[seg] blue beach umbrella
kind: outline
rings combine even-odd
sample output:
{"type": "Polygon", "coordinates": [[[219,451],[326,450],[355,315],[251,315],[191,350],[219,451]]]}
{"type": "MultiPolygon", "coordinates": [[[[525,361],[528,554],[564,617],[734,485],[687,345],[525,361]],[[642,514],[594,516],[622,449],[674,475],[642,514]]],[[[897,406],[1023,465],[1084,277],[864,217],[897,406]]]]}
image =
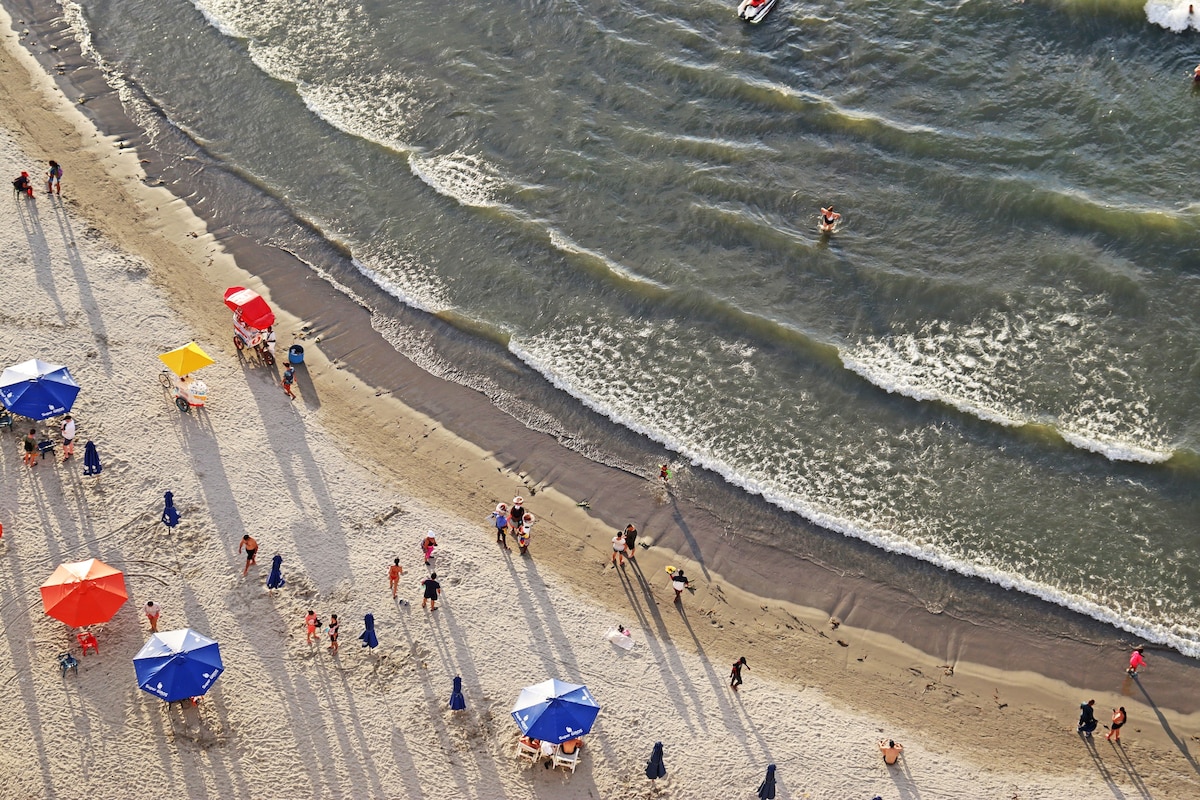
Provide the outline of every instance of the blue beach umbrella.
{"type": "Polygon", "coordinates": [[[453,683],[452,692],[450,697],[449,706],[451,710],[462,710],[466,708],[465,698],[462,691],[462,680],[460,676],[455,676],[453,683]]]}
{"type": "Polygon", "coordinates": [[[660,742],[656,742],[653,748],[651,756],[647,763],[645,771],[646,777],[651,780],[656,780],[666,776],[666,770],[663,758],[663,744],[660,742]]]}
{"type": "Polygon", "coordinates": [[[272,565],[266,583],[267,589],[272,590],[282,588],[286,583],[281,573],[282,556],[277,554],[272,558],[272,565]]]}
{"type": "Polygon", "coordinates": [[[205,694],[224,669],[217,642],[190,629],[153,634],[133,660],[140,689],[172,703],[205,694]]]}
{"type": "Polygon", "coordinates": [[[358,637],[363,643],[362,647],[369,647],[373,649],[378,646],[378,641],[375,629],[375,624],[373,614],[366,614],[364,618],[365,631],[358,637]]]}
{"type": "Polygon", "coordinates": [[[179,522],[180,516],[174,504],[172,492],[168,491],[164,493],[164,510],[161,519],[162,522],[170,528],[175,527],[179,522]]]}
{"type": "Polygon", "coordinates": [[[92,476],[101,474],[102,466],[95,444],[90,440],[85,444],[84,463],[84,475],[92,476]]]}
{"type": "Polygon", "coordinates": [[[35,359],[6,368],[0,376],[0,401],[11,413],[37,420],[43,420],[69,413],[81,388],[65,366],[50,364],[35,359]]]}
{"type": "Polygon", "coordinates": [[[585,686],[567,683],[556,679],[551,679],[523,689],[512,711],[512,716],[525,735],[553,743],[560,743],[583,735],[589,732],[600,710],[599,704],[594,700],[585,686]]]}
{"type": "Polygon", "coordinates": [[[757,795],[760,800],[773,800],[776,796],[776,779],[775,777],[776,765],[772,764],[767,767],[766,776],[758,788],[757,795]]]}

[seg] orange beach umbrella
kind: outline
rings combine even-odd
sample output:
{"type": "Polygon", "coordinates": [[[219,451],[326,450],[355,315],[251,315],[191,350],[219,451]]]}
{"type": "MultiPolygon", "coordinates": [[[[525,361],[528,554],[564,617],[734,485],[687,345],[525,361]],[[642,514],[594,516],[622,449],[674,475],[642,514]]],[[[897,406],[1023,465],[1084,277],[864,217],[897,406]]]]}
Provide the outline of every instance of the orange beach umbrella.
{"type": "Polygon", "coordinates": [[[91,559],[81,562],[67,563],[60,565],[41,587],[44,608],[47,614],[73,627],[80,627],[109,621],[128,597],[122,572],[96,559],[91,559]]]}

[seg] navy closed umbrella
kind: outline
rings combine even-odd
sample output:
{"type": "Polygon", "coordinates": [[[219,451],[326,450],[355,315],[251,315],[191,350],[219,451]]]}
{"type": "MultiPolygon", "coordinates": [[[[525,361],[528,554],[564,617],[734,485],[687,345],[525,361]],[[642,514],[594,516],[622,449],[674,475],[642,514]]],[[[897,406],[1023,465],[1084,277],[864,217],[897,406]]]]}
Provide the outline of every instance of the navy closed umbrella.
{"type": "Polygon", "coordinates": [[[367,613],[364,618],[365,630],[358,638],[363,642],[363,647],[369,647],[373,649],[378,646],[378,641],[374,626],[374,619],[373,614],[367,613]]]}
{"type": "Polygon", "coordinates": [[[453,686],[449,704],[451,710],[463,710],[466,706],[465,698],[462,691],[462,680],[460,676],[456,676],[453,680],[453,686]]]}
{"type": "Polygon", "coordinates": [[[270,572],[267,580],[266,585],[269,590],[274,590],[283,587],[286,583],[281,573],[281,569],[282,559],[281,555],[276,554],[273,558],[270,572]]]}
{"type": "Polygon", "coordinates": [[[646,766],[645,773],[648,779],[655,780],[666,776],[666,770],[663,758],[663,744],[660,742],[656,742],[646,766]]]}
{"type": "Polygon", "coordinates": [[[12,413],[39,421],[69,413],[79,392],[80,388],[65,366],[51,364],[35,359],[5,369],[0,375],[0,402],[12,413]]]}
{"type": "Polygon", "coordinates": [[[98,476],[102,470],[102,465],[95,445],[91,440],[85,443],[84,464],[84,475],[92,476],[93,475],[98,476]]]}
{"type": "Polygon", "coordinates": [[[772,764],[768,766],[765,778],[758,788],[758,797],[762,800],[773,800],[776,796],[776,781],[775,777],[776,765],[772,764]]]}
{"type": "Polygon", "coordinates": [[[180,516],[174,505],[173,496],[173,492],[167,491],[164,495],[164,510],[161,519],[162,522],[170,528],[174,527],[179,523],[180,516]]]}

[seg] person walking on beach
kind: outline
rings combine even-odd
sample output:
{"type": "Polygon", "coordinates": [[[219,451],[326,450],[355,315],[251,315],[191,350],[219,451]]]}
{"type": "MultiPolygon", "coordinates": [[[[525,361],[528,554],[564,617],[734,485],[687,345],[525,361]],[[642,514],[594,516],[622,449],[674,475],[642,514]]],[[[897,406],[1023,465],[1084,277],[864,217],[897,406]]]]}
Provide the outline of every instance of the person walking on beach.
{"type": "Polygon", "coordinates": [[[430,567],[430,562],[437,547],[437,542],[433,531],[428,531],[426,536],[423,540],[421,545],[424,558],[424,563],[426,567],[430,567]]]}
{"type": "Polygon", "coordinates": [[[496,541],[507,550],[511,549],[507,545],[506,535],[509,523],[508,511],[507,506],[501,502],[491,514],[492,519],[496,529],[496,541]]]}
{"type": "Polygon", "coordinates": [[[64,418],[61,428],[61,434],[63,441],[63,463],[73,456],[74,450],[74,440],[76,433],[76,424],[71,415],[67,414],[64,418]]]}
{"type": "Polygon", "coordinates": [[[440,584],[437,580],[437,573],[433,572],[427,579],[421,583],[424,588],[423,595],[422,608],[426,607],[426,602],[430,603],[431,610],[436,610],[436,604],[441,592],[440,584]]]}
{"type": "Polygon", "coordinates": [[[624,553],[626,548],[624,532],[619,530],[611,541],[613,552],[610,561],[612,567],[624,566],[624,553]]]}
{"type": "Polygon", "coordinates": [[[674,603],[681,603],[682,592],[690,586],[690,580],[686,576],[681,568],[669,567],[666,569],[670,573],[672,586],[675,592],[674,603]]]}
{"type": "Polygon", "coordinates": [[[37,465],[37,459],[36,452],[37,448],[36,429],[31,428],[28,434],[23,438],[23,446],[24,452],[23,463],[28,467],[33,467],[37,465]]]}
{"type": "Polygon", "coordinates": [[[1107,741],[1120,742],[1120,729],[1125,723],[1127,719],[1126,709],[1123,706],[1118,709],[1113,709],[1109,733],[1105,737],[1107,741]]]}
{"type": "Polygon", "coordinates": [[[247,575],[249,566],[256,565],[256,555],[258,551],[258,542],[246,533],[239,544],[238,552],[241,553],[244,547],[246,555],[246,562],[243,572],[243,576],[247,575]]]}
{"type": "Polygon", "coordinates": [[[62,167],[54,160],[48,161],[47,186],[46,193],[49,195],[54,194],[61,195],[61,180],[63,172],[62,167]]]}
{"type": "Polygon", "coordinates": [[[1133,650],[1130,657],[1127,673],[1132,676],[1136,677],[1140,669],[1145,666],[1147,662],[1144,657],[1144,645],[1138,645],[1133,650]]]}
{"type": "Polygon", "coordinates": [[[285,369],[282,376],[282,387],[284,392],[291,399],[296,399],[292,389],[295,376],[295,367],[289,364],[285,369]]]}
{"type": "Polygon", "coordinates": [[[664,484],[669,484],[670,472],[669,465],[665,463],[660,466],[660,471],[659,476],[664,484]]]}
{"type": "Polygon", "coordinates": [[[879,747],[886,765],[895,765],[904,749],[902,745],[898,744],[893,740],[879,740],[879,747]]]}
{"type": "Polygon", "coordinates": [[[1098,724],[1094,714],[1094,708],[1095,700],[1093,699],[1080,705],[1080,714],[1077,732],[1082,733],[1088,738],[1092,738],[1092,733],[1096,728],[1098,724]]]}
{"type": "Polygon", "coordinates": [[[631,559],[635,558],[635,550],[638,531],[632,522],[625,527],[624,534],[626,552],[626,556],[631,559]]]}
{"type": "Polygon", "coordinates": [[[320,621],[313,609],[309,609],[305,619],[307,637],[306,641],[310,646],[317,634],[317,630],[320,626],[320,621]]]}
{"type": "Polygon", "coordinates": [[[154,633],[158,631],[158,622],[161,608],[152,601],[148,601],[143,608],[143,612],[148,620],[150,625],[151,632],[154,633]]]}
{"type": "Polygon", "coordinates": [[[743,684],[742,673],[743,668],[748,669],[747,659],[743,656],[733,663],[731,673],[731,689],[738,692],[738,687],[743,684]]]}
{"type": "Polygon", "coordinates": [[[517,541],[521,555],[528,555],[528,547],[530,542],[532,527],[534,520],[533,514],[525,511],[520,525],[516,530],[517,541]]]}
{"type": "Polygon", "coordinates": [[[330,642],[329,648],[332,654],[336,655],[338,651],[339,625],[337,614],[332,614],[327,630],[330,642]]]}
{"type": "Polygon", "coordinates": [[[389,583],[392,593],[393,599],[397,599],[398,591],[399,578],[404,574],[404,570],[400,563],[400,559],[397,557],[389,568],[388,573],[389,583]]]}

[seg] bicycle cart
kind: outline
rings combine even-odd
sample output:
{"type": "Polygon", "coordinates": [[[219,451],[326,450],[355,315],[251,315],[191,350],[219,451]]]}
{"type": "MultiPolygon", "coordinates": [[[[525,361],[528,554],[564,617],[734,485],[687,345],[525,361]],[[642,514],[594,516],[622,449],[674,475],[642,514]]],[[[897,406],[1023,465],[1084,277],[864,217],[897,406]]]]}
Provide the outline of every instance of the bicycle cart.
{"type": "Polygon", "coordinates": [[[275,336],[272,327],[276,318],[269,304],[255,291],[242,287],[231,287],[224,293],[224,302],[234,313],[234,330],[233,341],[236,349],[243,352],[248,346],[256,351],[263,362],[268,366],[274,366],[275,362],[274,350],[275,344],[275,336]]]}
{"type": "Polygon", "coordinates": [[[160,373],[159,380],[164,389],[171,392],[174,402],[181,412],[189,412],[192,407],[203,407],[207,400],[207,387],[205,383],[192,377],[189,373],[215,362],[194,341],[186,345],[159,356],[167,368],[160,373]]]}

